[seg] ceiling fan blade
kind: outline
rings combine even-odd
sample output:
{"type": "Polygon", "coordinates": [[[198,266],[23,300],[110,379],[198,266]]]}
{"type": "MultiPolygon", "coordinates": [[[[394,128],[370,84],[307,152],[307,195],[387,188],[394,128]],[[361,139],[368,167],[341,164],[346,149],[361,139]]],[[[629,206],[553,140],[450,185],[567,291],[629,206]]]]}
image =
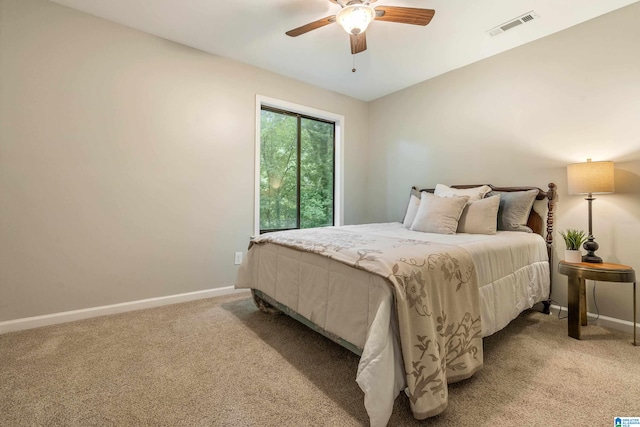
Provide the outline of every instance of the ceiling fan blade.
{"type": "Polygon", "coordinates": [[[417,25],[425,26],[430,22],[435,13],[434,9],[426,9],[405,7],[383,6],[379,6],[375,8],[376,12],[376,20],[417,25]]]}
{"type": "Polygon", "coordinates": [[[286,32],[286,35],[293,37],[296,37],[303,34],[316,29],[335,22],[335,15],[333,16],[327,17],[307,24],[297,28],[291,30],[286,32]]]}
{"type": "Polygon", "coordinates": [[[366,36],[364,32],[356,35],[350,35],[351,48],[351,52],[352,54],[356,54],[361,52],[367,49],[366,42],[366,36]]]}

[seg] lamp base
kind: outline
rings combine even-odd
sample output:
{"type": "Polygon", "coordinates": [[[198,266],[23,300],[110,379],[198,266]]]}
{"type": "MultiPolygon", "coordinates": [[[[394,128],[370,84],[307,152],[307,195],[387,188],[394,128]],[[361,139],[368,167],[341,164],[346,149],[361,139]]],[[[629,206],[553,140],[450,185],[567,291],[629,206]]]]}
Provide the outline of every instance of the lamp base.
{"type": "Polygon", "coordinates": [[[603,262],[602,258],[599,257],[594,254],[593,255],[587,254],[582,256],[582,262],[591,263],[603,263],[603,262]]]}
{"type": "Polygon", "coordinates": [[[590,234],[587,240],[583,245],[583,247],[588,253],[582,256],[582,262],[591,263],[603,263],[603,259],[594,254],[599,247],[598,243],[595,241],[594,237],[590,234]]]}

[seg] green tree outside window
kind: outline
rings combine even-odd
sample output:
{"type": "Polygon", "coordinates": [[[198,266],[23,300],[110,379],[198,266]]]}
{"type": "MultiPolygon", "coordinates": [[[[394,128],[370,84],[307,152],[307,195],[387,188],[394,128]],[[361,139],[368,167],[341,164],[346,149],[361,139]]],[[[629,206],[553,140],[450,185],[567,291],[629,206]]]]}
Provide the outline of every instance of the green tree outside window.
{"type": "Polygon", "coordinates": [[[334,224],[334,179],[335,123],[290,112],[271,109],[263,106],[261,112],[260,179],[260,232],[290,229],[326,226],[334,224]]]}

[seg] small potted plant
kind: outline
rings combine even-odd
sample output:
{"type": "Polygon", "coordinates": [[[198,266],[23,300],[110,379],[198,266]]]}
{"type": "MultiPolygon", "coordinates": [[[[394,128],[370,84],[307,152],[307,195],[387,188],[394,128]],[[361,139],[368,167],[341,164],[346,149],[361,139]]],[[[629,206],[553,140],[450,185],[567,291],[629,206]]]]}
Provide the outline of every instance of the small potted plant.
{"type": "Polygon", "coordinates": [[[564,232],[560,232],[565,242],[565,261],[572,263],[578,263],[582,261],[582,253],[580,249],[587,238],[583,230],[572,229],[568,229],[564,232]]]}

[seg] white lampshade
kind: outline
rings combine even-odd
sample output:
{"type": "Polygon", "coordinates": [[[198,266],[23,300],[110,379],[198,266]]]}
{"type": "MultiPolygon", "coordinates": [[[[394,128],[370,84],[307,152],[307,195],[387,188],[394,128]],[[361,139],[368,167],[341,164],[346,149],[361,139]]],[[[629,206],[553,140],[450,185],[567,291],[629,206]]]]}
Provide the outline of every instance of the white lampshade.
{"type": "Polygon", "coordinates": [[[337,21],[345,30],[348,34],[356,35],[364,32],[369,24],[375,19],[375,10],[370,6],[362,4],[356,4],[347,6],[340,10],[336,16],[337,21]]]}
{"type": "Polygon", "coordinates": [[[589,159],[584,163],[571,164],[567,166],[568,188],[569,194],[593,194],[614,193],[614,163],[610,161],[603,161],[593,162],[589,159]]]}

